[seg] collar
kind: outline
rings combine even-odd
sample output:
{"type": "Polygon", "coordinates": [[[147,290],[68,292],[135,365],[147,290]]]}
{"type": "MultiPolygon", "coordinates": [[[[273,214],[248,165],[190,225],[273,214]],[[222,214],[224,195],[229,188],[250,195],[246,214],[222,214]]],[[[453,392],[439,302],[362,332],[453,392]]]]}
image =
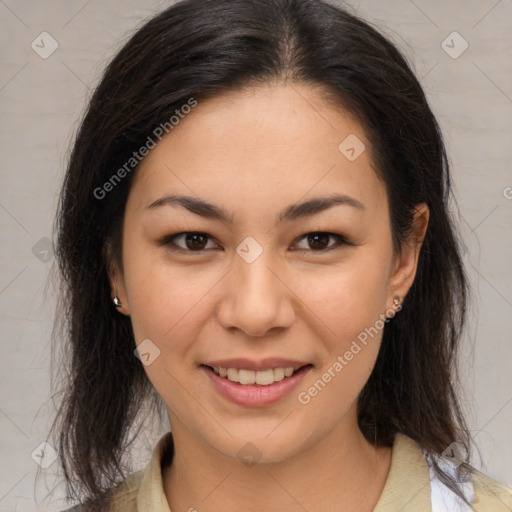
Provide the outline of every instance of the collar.
{"type": "Polygon", "coordinates": [[[407,512],[422,512],[431,510],[431,495],[429,471],[426,459],[418,444],[408,436],[398,433],[395,437],[392,449],[391,464],[387,479],[380,498],[373,512],[395,512],[399,510],[407,510],[407,512]]]}
{"type": "MultiPolygon", "coordinates": [[[[431,509],[431,500],[430,481],[427,462],[418,444],[410,438],[402,434],[396,434],[392,450],[390,471],[380,498],[373,512],[395,512],[399,510],[407,510],[407,512],[423,512],[431,509]]],[[[171,512],[164,491],[162,477],[162,467],[169,463],[172,457],[173,445],[172,433],[167,432],[158,442],[154,450],[149,464],[141,471],[136,474],[140,480],[136,497],[136,511],[148,511],[171,512]]]]}
{"type": "Polygon", "coordinates": [[[171,512],[164,490],[162,476],[162,468],[172,459],[173,451],[173,440],[171,432],[168,432],[160,438],[154,450],[150,461],[146,468],[142,470],[142,476],[139,489],[136,500],[136,511],[148,511],[171,512]]]}

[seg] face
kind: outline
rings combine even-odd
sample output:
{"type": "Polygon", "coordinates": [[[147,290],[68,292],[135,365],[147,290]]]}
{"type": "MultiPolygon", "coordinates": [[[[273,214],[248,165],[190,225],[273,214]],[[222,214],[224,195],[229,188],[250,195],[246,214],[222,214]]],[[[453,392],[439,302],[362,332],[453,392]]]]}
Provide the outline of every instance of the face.
{"type": "Polygon", "coordinates": [[[130,315],[136,342],[145,360],[145,372],[167,405],[173,435],[195,440],[233,459],[248,441],[257,447],[263,461],[281,461],[331,436],[333,432],[348,436],[357,431],[356,400],[371,372],[378,353],[385,317],[393,314],[393,297],[406,295],[415,274],[419,246],[426,227],[429,211],[421,205],[416,218],[417,241],[404,247],[399,256],[393,252],[386,188],[373,170],[369,143],[360,125],[347,113],[324,102],[318,90],[296,84],[256,88],[201,102],[147,155],[138,168],[127,202],[123,229],[122,272],[114,265],[112,288],[123,304],[120,313],[130,315]],[[339,146],[350,135],[352,144],[339,146]]]}

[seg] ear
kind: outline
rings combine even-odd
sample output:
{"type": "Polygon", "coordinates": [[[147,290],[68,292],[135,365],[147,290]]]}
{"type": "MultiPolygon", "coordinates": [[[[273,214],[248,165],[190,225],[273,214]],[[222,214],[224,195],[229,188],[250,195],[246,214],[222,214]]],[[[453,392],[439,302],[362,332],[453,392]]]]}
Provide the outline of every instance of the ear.
{"type": "Polygon", "coordinates": [[[392,307],[394,298],[398,296],[402,300],[407,294],[413,283],[416,274],[420,251],[422,245],[426,234],[429,220],[429,207],[424,203],[416,205],[412,228],[408,240],[402,243],[401,249],[400,253],[395,256],[392,273],[390,280],[388,302],[388,307],[392,307]]]}
{"type": "Polygon", "coordinates": [[[127,316],[130,314],[124,279],[123,271],[120,264],[114,254],[114,252],[110,241],[105,243],[104,252],[111,291],[112,306],[119,312],[127,316]],[[121,307],[116,307],[113,302],[114,297],[118,298],[121,304],[121,307]]]}

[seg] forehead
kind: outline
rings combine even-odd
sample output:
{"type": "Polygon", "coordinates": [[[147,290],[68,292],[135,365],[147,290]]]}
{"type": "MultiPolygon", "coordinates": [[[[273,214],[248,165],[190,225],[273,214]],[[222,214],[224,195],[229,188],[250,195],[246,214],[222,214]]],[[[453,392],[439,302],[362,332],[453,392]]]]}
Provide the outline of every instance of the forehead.
{"type": "Polygon", "coordinates": [[[198,103],[149,153],[139,165],[132,188],[132,201],[142,208],[166,193],[180,193],[197,196],[218,203],[229,204],[231,211],[249,214],[273,205],[295,202],[309,194],[314,195],[336,192],[349,195],[366,204],[377,207],[386,200],[384,187],[375,173],[366,136],[361,126],[350,114],[326,101],[320,90],[297,84],[261,87],[230,93],[198,103]]]}

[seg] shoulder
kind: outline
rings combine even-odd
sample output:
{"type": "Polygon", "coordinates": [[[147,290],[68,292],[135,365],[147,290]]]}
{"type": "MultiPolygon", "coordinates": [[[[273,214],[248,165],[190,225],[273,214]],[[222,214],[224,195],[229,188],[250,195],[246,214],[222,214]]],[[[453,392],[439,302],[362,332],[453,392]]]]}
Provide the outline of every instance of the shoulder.
{"type": "MultiPolygon", "coordinates": [[[[136,512],[137,508],[136,504],[137,500],[137,496],[143,475],[143,471],[141,470],[130,475],[123,481],[109,490],[108,512],[136,512]]],[[[81,503],[59,512],[97,512],[88,503],[81,503]]]]}
{"type": "MultiPolygon", "coordinates": [[[[131,474],[108,490],[104,508],[105,512],[148,512],[156,502],[159,507],[154,510],[163,510],[168,505],[163,490],[161,471],[163,466],[168,464],[172,460],[173,448],[172,434],[168,431],[158,441],[149,462],[143,469],[131,474]]],[[[62,512],[98,512],[97,508],[92,507],[90,503],[83,503],[61,511],[62,512]]]]}
{"type": "Polygon", "coordinates": [[[427,455],[426,451],[422,449],[427,461],[430,477],[432,511],[445,511],[449,510],[483,512],[512,512],[512,488],[486,475],[470,465],[466,465],[465,471],[461,473],[458,465],[453,463],[453,460],[440,455],[427,455]],[[458,488],[460,492],[472,506],[463,502],[452,489],[447,487],[444,481],[441,481],[433,466],[434,459],[437,464],[458,488]]]}
{"type": "Polygon", "coordinates": [[[475,497],[475,501],[473,505],[476,512],[510,512],[512,509],[512,488],[480,472],[475,470],[472,479],[474,487],[475,497]]]}

